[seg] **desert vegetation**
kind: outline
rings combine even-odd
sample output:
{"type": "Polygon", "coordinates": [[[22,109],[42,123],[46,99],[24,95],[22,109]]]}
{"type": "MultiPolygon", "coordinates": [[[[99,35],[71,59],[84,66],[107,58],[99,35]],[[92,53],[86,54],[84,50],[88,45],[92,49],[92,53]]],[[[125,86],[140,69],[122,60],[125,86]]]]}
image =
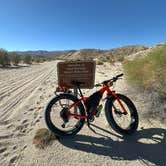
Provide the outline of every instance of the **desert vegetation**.
{"type": "Polygon", "coordinates": [[[54,60],[55,58],[41,56],[37,56],[28,54],[23,54],[23,55],[16,52],[9,52],[6,50],[1,48],[0,51],[0,66],[5,67],[13,65],[13,66],[17,66],[21,63],[32,65],[30,64],[35,63],[42,63],[46,61],[54,60]]]}
{"type": "Polygon", "coordinates": [[[26,64],[31,64],[32,62],[32,57],[29,55],[25,55],[23,58],[23,62],[26,64]]]}
{"type": "Polygon", "coordinates": [[[4,67],[10,65],[10,56],[6,50],[2,49],[0,49],[0,65],[2,65],[4,67]]]}
{"type": "Polygon", "coordinates": [[[15,52],[9,52],[3,49],[0,49],[0,65],[3,67],[14,65],[14,66],[18,66],[20,62],[22,62],[26,64],[31,64],[32,62],[32,57],[29,55],[22,56],[18,54],[15,52]]]}
{"type": "Polygon", "coordinates": [[[138,57],[131,61],[125,61],[124,66],[125,72],[127,76],[128,82],[135,87],[137,87],[141,89],[151,95],[152,99],[152,103],[153,109],[152,107],[151,113],[156,113],[160,111],[161,115],[165,114],[166,113],[166,109],[164,104],[166,97],[166,44],[163,44],[163,45],[153,48],[151,52],[150,52],[145,56],[141,58],[138,57]],[[156,111],[155,107],[159,109],[156,111]]]}
{"type": "Polygon", "coordinates": [[[160,94],[160,92],[166,94],[166,44],[161,47],[157,48],[156,48],[146,56],[144,58],[140,58],[138,57],[132,61],[129,61],[125,63],[124,67],[128,77],[129,82],[145,89],[156,89],[160,94]]]}
{"type": "Polygon", "coordinates": [[[105,63],[103,61],[99,60],[97,60],[96,63],[96,65],[103,65],[105,63]]]}
{"type": "Polygon", "coordinates": [[[35,146],[36,147],[42,149],[43,149],[50,144],[53,140],[57,139],[57,138],[54,133],[50,132],[49,130],[45,128],[42,128],[37,130],[35,135],[33,139],[33,143],[35,146]]]}
{"type": "Polygon", "coordinates": [[[32,62],[37,63],[42,63],[46,61],[49,61],[50,59],[43,57],[38,57],[34,56],[32,59],[32,62]]]}
{"type": "MultiPolygon", "coordinates": [[[[96,118],[96,124],[99,124],[101,129],[93,127],[96,131],[104,136],[102,140],[100,135],[88,130],[86,125],[76,139],[60,139],[57,137],[47,129],[44,119],[44,110],[46,105],[53,96],[58,83],[56,66],[59,61],[53,61],[51,62],[46,62],[39,65],[31,65],[31,67],[20,67],[17,69],[12,70],[0,69],[0,98],[1,102],[0,107],[0,120],[1,124],[0,139],[1,139],[0,146],[0,165],[18,165],[53,165],[58,162],[59,165],[74,165],[79,164],[80,161],[84,164],[86,164],[84,160],[79,160],[76,164],[77,159],[81,156],[89,161],[93,161],[88,165],[98,162],[99,166],[105,163],[108,165],[116,165],[114,161],[109,157],[119,157],[119,152],[124,158],[124,145],[126,145],[126,140],[122,143],[123,139],[118,136],[110,127],[107,122],[102,113],[100,117],[96,118]],[[116,150],[110,155],[110,150],[113,144],[119,149],[123,150],[118,152],[118,156],[116,150]],[[97,155],[93,153],[94,151],[101,152],[97,155]],[[68,160],[61,160],[65,157],[68,160]],[[94,142],[95,146],[90,145],[94,142]],[[109,138],[108,141],[104,138],[109,138]]],[[[143,65],[147,68],[150,60],[148,60],[143,64],[141,63],[141,67],[135,69],[136,65],[130,66],[130,63],[137,63],[142,58],[138,58],[138,61],[129,61],[129,59],[124,59],[125,71],[128,75],[129,82],[138,86],[136,87],[142,87],[143,91],[155,92],[155,93],[146,93],[146,95],[140,95],[138,90],[131,92],[132,88],[127,84],[126,79],[119,80],[115,87],[115,91],[125,94],[130,97],[138,109],[140,119],[138,134],[135,134],[136,137],[132,137],[132,141],[135,138],[131,147],[131,140],[127,146],[130,152],[128,160],[133,155],[133,147],[138,145],[136,153],[139,156],[148,147],[151,142],[151,139],[147,139],[152,127],[151,119],[144,119],[140,116],[141,112],[160,111],[159,115],[164,119],[165,117],[161,108],[164,106],[164,93],[159,92],[165,88],[158,88],[160,79],[162,79],[159,86],[163,85],[165,75],[160,76],[160,78],[154,77],[156,80],[156,87],[152,87],[151,83],[141,85],[141,81],[136,81],[137,77],[142,70],[143,65]],[[147,133],[147,138],[141,145],[138,141],[138,135],[144,135],[144,128],[150,128],[147,133]],[[139,70],[135,77],[130,78],[130,72],[139,70]],[[158,104],[158,107],[149,102],[150,100],[158,104]],[[148,104],[152,105],[153,109],[149,109],[147,106],[148,104]],[[149,94],[154,96],[153,100],[149,94]],[[148,98],[148,101],[143,99],[148,98]]],[[[117,62],[102,55],[94,59],[102,61],[103,65],[97,65],[96,68],[95,83],[103,81],[123,72],[123,67],[121,62],[117,62]],[[109,64],[114,63],[114,65],[109,64]]],[[[164,67],[165,69],[164,57],[161,57],[162,62],[155,62],[159,60],[157,55],[157,60],[152,61],[150,64],[158,65],[154,67],[157,75],[165,74],[164,67]]],[[[29,53],[23,54],[19,53],[21,60],[15,63],[22,64],[24,55],[32,55],[32,64],[37,62],[40,54],[36,55],[29,53]]],[[[164,128],[166,123],[162,123],[154,116],[153,121],[154,119],[153,127],[164,128]]],[[[88,90],[85,89],[86,96],[90,95],[92,92],[96,91],[96,88],[88,90]]],[[[156,140],[153,148],[145,154],[151,156],[151,151],[156,151],[156,140]]],[[[7,54],[11,59],[10,63],[13,65],[12,55],[10,52],[4,53],[6,57],[7,54]]],[[[161,144],[158,149],[157,153],[166,148],[161,144]]],[[[41,61],[45,60],[45,55],[40,55],[41,61]]],[[[146,58],[154,59],[152,54],[145,57],[146,58]]],[[[165,138],[162,139],[162,135],[159,135],[164,144],[165,138]]],[[[147,72],[151,72],[151,68],[148,68],[147,72]]],[[[159,158],[158,161],[166,161],[159,158]]],[[[141,162],[139,158],[136,162],[141,162]]],[[[135,163],[131,163],[131,165],[135,165],[135,163]]]]}
{"type": "Polygon", "coordinates": [[[123,61],[125,57],[133,53],[136,53],[140,51],[148,49],[148,47],[142,46],[124,46],[126,47],[122,47],[108,50],[92,49],[69,50],[59,51],[46,51],[42,50],[34,51],[24,51],[8,52],[7,50],[1,49],[0,50],[0,65],[4,67],[7,66],[12,65],[16,66],[20,63],[30,64],[35,63],[42,63],[46,61],[57,60],[63,60],[67,61],[76,60],[92,60],[96,59],[100,60],[99,65],[103,64],[104,62],[108,62],[112,64],[113,61],[123,61]]]}
{"type": "MultiPolygon", "coordinates": [[[[19,66],[18,65],[21,61],[21,56],[14,52],[12,52],[7,56],[10,56],[12,64],[15,66],[19,66]]],[[[7,52],[7,54],[8,54],[8,53],[7,52]]]]}

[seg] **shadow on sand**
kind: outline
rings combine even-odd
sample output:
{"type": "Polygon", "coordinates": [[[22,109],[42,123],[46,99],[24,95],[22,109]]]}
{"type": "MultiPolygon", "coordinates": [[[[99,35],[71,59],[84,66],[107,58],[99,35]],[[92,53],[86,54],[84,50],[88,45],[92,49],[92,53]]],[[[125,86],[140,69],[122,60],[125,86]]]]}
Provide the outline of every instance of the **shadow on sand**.
{"type": "Polygon", "coordinates": [[[31,66],[29,65],[22,65],[18,66],[8,66],[4,67],[0,66],[0,69],[10,70],[14,69],[27,68],[31,66]]]}
{"type": "Polygon", "coordinates": [[[100,155],[109,156],[113,159],[116,160],[136,160],[138,159],[142,161],[145,165],[149,165],[148,163],[150,162],[156,164],[156,165],[165,166],[166,162],[166,130],[161,128],[155,128],[143,129],[139,131],[137,131],[134,135],[130,136],[123,137],[122,136],[120,141],[114,141],[109,137],[108,136],[108,132],[110,135],[114,134],[110,132],[95,125],[93,126],[105,132],[107,132],[107,136],[103,134],[101,135],[104,137],[99,138],[91,136],[83,135],[77,135],[73,138],[65,139],[61,139],[59,140],[61,144],[70,148],[100,155]]]}

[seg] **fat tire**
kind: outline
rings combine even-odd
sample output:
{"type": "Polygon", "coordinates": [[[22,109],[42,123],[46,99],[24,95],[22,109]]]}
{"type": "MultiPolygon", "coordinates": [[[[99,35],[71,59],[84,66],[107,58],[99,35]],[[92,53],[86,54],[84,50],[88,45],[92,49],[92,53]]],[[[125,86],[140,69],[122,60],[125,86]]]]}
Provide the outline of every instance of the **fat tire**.
{"type": "MultiPolygon", "coordinates": [[[[46,107],[45,112],[45,121],[48,128],[56,135],[62,138],[66,137],[70,137],[75,135],[80,131],[84,124],[85,120],[86,119],[80,119],[78,124],[76,128],[75,127],[72,131],[68,132],[70,131],[63,131],[59,129],[52,123],[50,115],[52,106],[59,100],[62,99],[68,99],[74,101],[72,102],[77,102],[78,100],[78,98],[71,94],[67,94],[63,93],[65,94],[61,94],[52,98],[46,107]]],[[[85,110],[83,104],[80,102],[77,107],[80,111],[80,115],[85,116],[85,110]]]]}
{"type": "Polygon", "coordinates": [[[110,126],[117,132],[121,134],[132,134],[136,131],[138,127],[139,119],[136,107],[135,106],[131,100],[126,96],[121,94],[117,94],[118,98],[121,100],[127,105],[130,110],[132,116],[134,117],[135,121],[135,122],[131,124],[129,129],[124,129],[117,125],[117,124],[113,116],[113,111],[112,107],[113,103],[116,99],[112,96],[110,96],[106,103],[105,108],[105,112],[106,118],[110,126]]]}

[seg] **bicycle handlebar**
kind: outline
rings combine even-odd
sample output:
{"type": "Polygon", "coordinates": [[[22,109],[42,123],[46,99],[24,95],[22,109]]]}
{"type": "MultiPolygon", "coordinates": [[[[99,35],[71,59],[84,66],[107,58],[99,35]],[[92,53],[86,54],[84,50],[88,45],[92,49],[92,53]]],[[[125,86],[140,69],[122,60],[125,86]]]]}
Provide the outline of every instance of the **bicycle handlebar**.
{"type": "Polygon", "coordinates": [[[125,74],[122,73],[118,75],[117,75],[114,77],[108,80],[103,81],[103,82],[96,84],[95,83],[96,88],[98,86],[100,86],[104,84],[105,85],[111,81],[112,82],[116,82],[119,78],[120,77],[121,77],[125,74]]]}
{"type": "Polygon", "coordinates": [[[117,78],[120,77],[121,77],[125,74],[122,73],[116,76],[117,78]]]}

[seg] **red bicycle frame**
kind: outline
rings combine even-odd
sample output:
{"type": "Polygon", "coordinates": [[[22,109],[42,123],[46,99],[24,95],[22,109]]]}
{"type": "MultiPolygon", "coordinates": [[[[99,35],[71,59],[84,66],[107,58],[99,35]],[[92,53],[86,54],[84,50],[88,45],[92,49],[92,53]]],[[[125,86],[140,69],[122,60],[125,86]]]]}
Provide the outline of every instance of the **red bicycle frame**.
{"type": "MultiPolygon", "coordinates": [[[[107,94],[107,96],[113,96],[118,102],[123,111],[123,115],[124,113],[126,116],[127,112],[125,108],[120,100],[116,94],[115,91],[112,91],[108,88],[113,85],[113,82],[108,83],[110,84],[105,85],[104,84],[102,88],[98,90],[101,94],[102,96],[106,90],[107,94]]],[[[84,97],[82,94],[82,96],[78,101],[71,104],[68,109],[69,112],[68,113],[69,116],[71,116],[79,118],[83,118],[85,119],[89,117],[87,115],[83,116],[78,114],[72,113],[70,113],[70,109],[76,106],[78,106],[79,103],[82,102],[84,103],[86,112],[87,112],[87,109],[85,103],[88,98],[89,100],[89,97],[84,97]]],[[[113,107],[116,111],[117,110],[114,104],[113,103],[113,107]]]]}

